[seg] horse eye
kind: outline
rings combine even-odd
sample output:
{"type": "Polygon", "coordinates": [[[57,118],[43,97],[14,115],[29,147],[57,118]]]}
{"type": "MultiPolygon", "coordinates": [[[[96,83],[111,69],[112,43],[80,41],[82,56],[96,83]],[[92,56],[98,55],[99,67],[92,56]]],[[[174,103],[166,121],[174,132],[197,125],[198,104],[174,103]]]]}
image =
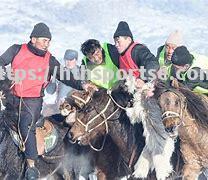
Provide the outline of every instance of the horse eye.
{"type": "Polygon", "coordinates": [[[176,100],[175,103],[176,106],[179,106],[179,100],[176,100]]]}

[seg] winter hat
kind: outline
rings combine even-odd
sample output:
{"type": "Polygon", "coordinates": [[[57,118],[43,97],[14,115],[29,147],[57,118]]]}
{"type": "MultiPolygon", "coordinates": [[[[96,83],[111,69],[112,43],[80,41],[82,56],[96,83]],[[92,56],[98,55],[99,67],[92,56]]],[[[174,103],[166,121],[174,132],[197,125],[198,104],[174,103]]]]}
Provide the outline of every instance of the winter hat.
{"type": "Polygon", "coordinates": [[[114,34],[113,38],[120,36],[127,36],[132,38],[133,40],[133,36],[128,24],[126,24],[128,23],[124,21],[120,21],[116,30],[114,34]]]}
{"type": "Polygon", "coordinates": [[[32,32],[30,36],[30,38],[35,37],[42,37],[51,39],[52,38],[49,28],[46,24],[42,23],[39,23],[35,25],[32,32]]]}
{"type": "Polygon", "coordinates": [[[183,42],[182,38],[182,34],[179,30],[175,30],[177,31],[172,32],[169,36],[166,41],[166,44],[170,44],[169,43],[173,44],[177,46],[182,46],[183,42]]]}
{"type": "Polygon", "coordinates": [[[193,55],[191,55],[185,46],[181,46],[179,47],[178,47],[175,49],[171,58],[172,63],[176,65],[182,66],[186,64],[192,64],[194,58],[193,55]]]}
{"type": "Polygon", "coordinates": [[[68,60],[78,59],[78,52],[76,50],[68,49],[65,51],[64,58],[65,61],[68,60]]]}

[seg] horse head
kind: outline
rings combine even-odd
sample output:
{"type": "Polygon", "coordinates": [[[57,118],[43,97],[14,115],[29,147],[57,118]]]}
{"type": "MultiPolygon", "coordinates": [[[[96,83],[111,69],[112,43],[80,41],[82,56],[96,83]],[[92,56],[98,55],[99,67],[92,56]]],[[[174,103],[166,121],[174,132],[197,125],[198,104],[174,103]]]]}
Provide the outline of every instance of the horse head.
{"type": "Polygon", "coordinates": [[[85,91],[80,91],[74,90],[65,100],[62,104],[61,103],[59,108],[61,115],[66,117],[65,122],[71,126],[75,121],[76,114],[77,110],[79,110],[85,106],[91,99],[92,95],[93,94],[85,91]]]}
{"type": "Polygon", "coordinates": [[[174,138],[178,136],[178,129],[181,124],[182,124],[183,116],[183,112],[185,111],[186,105],[185,96],[179,91],[180,90],[173,87],[168,86],[162,83],[157,83],[156,86],[155,93],[162,111],[162,117],[163,123],[165,127],[166,132],[172,137],[174,138]]]}
{"type": "MultiPolygon", "coordinates": [[[[102,137],[105,137],[108,133],[110,129],[109,124],[109,122],[116,121],[120,115],[122,110],[119,106],[124,107],[126,106],[129,100],[127,94],[128,94],[123,88],[122,90],[122,86],[119,86],[119,88],[117,88],[110,93],[110,92],[103,89],[98,90],[100,91],[94,92],[94,93],[91,99],[83,108],[78,111],[77,110],[76,119],[70,131],[71,137],[73,141],[78,141],[80,144],[85,145],[90,145],[96,140],[102,137]]],[[[104,145],[104,140],[103,143],[104,145]]]]}

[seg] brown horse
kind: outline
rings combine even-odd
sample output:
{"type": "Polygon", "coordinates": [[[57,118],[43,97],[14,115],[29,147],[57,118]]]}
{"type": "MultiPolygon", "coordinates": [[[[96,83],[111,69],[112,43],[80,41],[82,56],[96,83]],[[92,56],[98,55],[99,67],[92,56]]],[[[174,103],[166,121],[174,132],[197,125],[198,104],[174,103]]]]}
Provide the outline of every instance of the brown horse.
{"type": "MultiPolygon", "coordinates": [[[[127,167],[129,167],[129,171],[126,173],[129,175],[139,156],[145,144],[143,134],[143,128],[141,124],[131,125],[131,124],[123,108],[129,106],[132,97],[127,93],[123,87],[120,87],[113,91],[112,90],[111,96],[104,90],[102,89],[97,92],[95,92],[90,102],[87,103],[82,110],[80,110],[77,114],[76,120],[72,127],[70,131],[73,141],[77,141],[81,144],[86,145],[90,145],[94,150],[95,148],[92,142],[100,137],[105,137],[107,133],[116,144],[127,167]],[[135,128],[137,128],[135,132],[135,128]],[[134,133],[138,133],[135,135],[134,133]],[[135,137],[137,138],[135,141],[135,137]]],[[[155,177],[151,177],[150,179],[155,179],[155,177]]],[[[102,145],[104,147],[104,140],[102,145]]]]}
{"type": "Polygon", "coordinates": [[[158,99],[161,108],[163,113],[163,122],[169,135],[174,138],[179,135],[180,141],[180,149],[183,157],[184,163],[183,171],[182,176],[183,174],[184,179],[191,180],[195,180],[203,169],[208,167],[208,106],[207,104],[208,100],[200,95],[194,93],[189,90],[184,88],[180,88],[168,87],[163,84],[158,84],[156,87],[155,93],[158,99]]]}

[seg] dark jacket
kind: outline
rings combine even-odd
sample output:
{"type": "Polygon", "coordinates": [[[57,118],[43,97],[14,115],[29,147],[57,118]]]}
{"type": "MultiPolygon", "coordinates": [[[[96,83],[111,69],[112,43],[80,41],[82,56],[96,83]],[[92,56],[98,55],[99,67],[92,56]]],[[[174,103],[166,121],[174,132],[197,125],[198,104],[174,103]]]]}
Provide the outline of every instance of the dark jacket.
{"type": "MultiPolygon", "coordinates": [[[[185,81],[179,80],[179,82],[183,84],[187,87],[192,90],[197,86],[199,86],[205,89],[208,89],[208,78],[206,74],[207,73],[203,73],[203,75],[204,79],[200,79],[200,76],[202,69],[198,68],[199,67],[195,67],[191,69],[195,70],[196,73],[195,76],[193,72],[191,73],[191,77],[195,77],[194,76],[198,78],[194,79],[189,79],[187,75],[186,78],[186,80],[185,81]]],[[[171,76],[172,76],[177,79],[176,74],[176,72],[173,66],[172,65],[171,72],[171,76]]]]}
{"type": "MultiPolygon", "coordinates": [[[[53,56],[51,55],[49,62],[49,69],[48,80],[53,75],[55,67],[57,67],[57,71],[55,75],[57,79],[65,84],[74,88],[77,89],[81,90],[82,88],[81,81],[77,80],[75,80],[72,73],[70,75],[70,80],[60,80],[60,70],[61,66],[57,59],[53,56]]],[[[0,57],[0,66],[4,67],[3,68],[7,65],[12,63],[13,60],[20,50],[22,45],[14,44],[5,51],[0,57]]],[[[34,54],[38,56],[45,56],[45,54],[46,52],[36,48],[29,42],[27,45],[28,49],[34,54]]]]}

